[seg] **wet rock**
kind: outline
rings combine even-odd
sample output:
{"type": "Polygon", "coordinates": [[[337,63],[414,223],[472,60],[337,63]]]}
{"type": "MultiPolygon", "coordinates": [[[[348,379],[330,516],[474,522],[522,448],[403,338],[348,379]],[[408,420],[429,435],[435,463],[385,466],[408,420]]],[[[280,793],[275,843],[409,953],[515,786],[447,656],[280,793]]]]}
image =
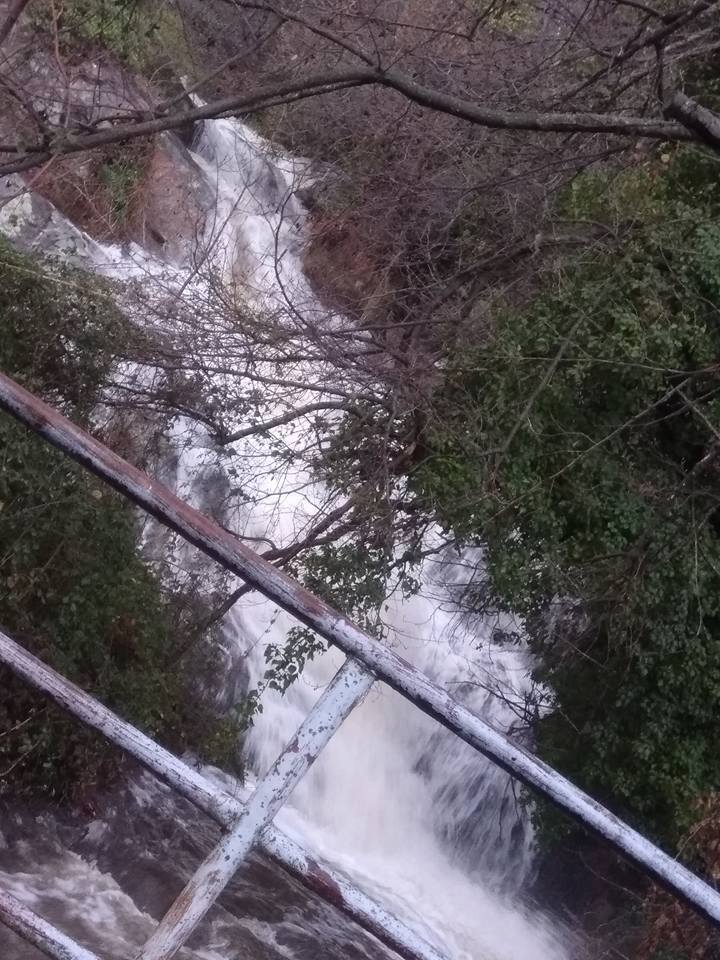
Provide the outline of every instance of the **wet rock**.
{"type": "Polygon", "coordinates": [[[178,264],[186,261],[197,236],[202,234],[206,213],[214,201],[197,166],[187,150],[174,135],[166,135],[155,141],[141,184],[142,202],[138,206],[130,229],[131,237],[152,253],[178,264]]]}

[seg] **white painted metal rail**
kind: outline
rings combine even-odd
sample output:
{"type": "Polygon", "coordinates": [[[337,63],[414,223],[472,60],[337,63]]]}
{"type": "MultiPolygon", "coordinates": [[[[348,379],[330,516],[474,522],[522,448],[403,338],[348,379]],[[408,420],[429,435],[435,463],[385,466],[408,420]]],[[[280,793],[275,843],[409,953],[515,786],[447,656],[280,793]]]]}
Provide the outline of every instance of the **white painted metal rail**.
{"type": "MultiPolygon", "coordinates": [[[[326,743],[376,679],[384,681],[491,760],[554,803],[572,817],[598,833],[626,857],[720,927],[720,894],[552,769],[467,709],[416,669],[178,497],[106,448],[36,397],[0,373],[0,409],[4,409],[229,570],[245,580],[345,652],[348,659],[299,730],[244,806],[212,785],[198,773],[98,703],[93,698],[44,665],[0,632],[0,661],[131,754],[225,827],[226,833],[189,882],[141,952],[137,960],[168,960],[183,945],[256,842],[280,863],[349,914],[404,957],[441,960],[436,950],[343,879],[313,862],[308,855],[271,825],[273,817],[326,743]]],[[[4,893],[0,898],[0,918],[56,960],[98,960],[93,955],[4,893]]]]}
{"type": "MultiPolygon", "coordinates": [[[[241,802],[101,704],[90,695],[42,662],[0,630],[0,660],[15,673],[135,758],[167,784],[224,828],[229,829],[238,822],[245,806],[241,802]]],[[[401,956],[413,960],[443,960],[440,954],[404,924],[355,887],[341,874],[313,859],[294,841],[270,823],[260,834],[257,841],[259,847],[283,868],[348,915],[401,956]]],[[[92,954],[79,947],[77,954],[67,953],[68,938],[37,917],[40,930],[53,932],[44,946],[29,936],[25,936],[54,958],[82,960],[97,960],[92,954]]],[[[15,899],[0,891],[0,917],[19,932],[27,930],[26,921],[32,914],[15,899]]]]}

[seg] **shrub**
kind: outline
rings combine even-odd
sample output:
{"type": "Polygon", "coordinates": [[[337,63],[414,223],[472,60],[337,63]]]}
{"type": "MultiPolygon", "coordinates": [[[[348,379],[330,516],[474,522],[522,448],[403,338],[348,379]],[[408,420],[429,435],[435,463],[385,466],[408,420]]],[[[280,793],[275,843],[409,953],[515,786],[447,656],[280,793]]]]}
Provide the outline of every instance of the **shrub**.
{"type": "MultiPolygon", "coordinates": [[[[4,415],[0,423],[0,623],[9,634],[152,736],[174,747],[185,746],[200,750],[210,741],[227,746],[226,722],[188,696],[182,662],[178,656],[188,639],[178,626],[189,618],[176,615],[176,605],[137,551],[134,512],[123,499],[4,415]]],[[[18,254],[5,242],[0,243],[0,368],[65,408],[75,421],[87,422],[119,342],[128,340],[128,326],[111,302],[111,290],[79,272],[18,254]]],[[[76,799],[116,774],[120,760],[116,752],[72,718],[54,708],[5,669],[0,670],[0,791],[10,795],[44,792],[58,799],[76,799]]]]}
{"type": "Polygon", "coordinates": [[[164,0],[64,0],[57,22],[53,21],[53,11],[49,4],[42,4],[34,13],[36,24],[43,29],[56,29],[61,50],[70,54],[82,43],[107,50],[129,67],[147,76],[152,76],[168,67],[186,73],[191,70],[192,60],[180,16],[175,7],[164,0]]]}
{"type": "Polygon", "coordinates": [[[538,749],[545,759],[658,838],[673,843],[692,820],[695,800],[720,782],[720,759],[714,746],[720,734],[720,515],[716,498],[720,426],[720,196],[716,159],[683,147],[629,174],[581,181],[566,202],[580,219],[604,220],[621,239],[610,251],[592,246],[584,256],[560,269],[544,293],[526,308],[499,310],[491,339],[448,372],[428,441],[431,453],[413,481],[429,507],[462,537],[480,540],[487,548],[489,588],[476,602],[515,611],[524,617],[529,641],[538,658],[537,677],[549,691],[551,711],[538,723],[538,749]]]}

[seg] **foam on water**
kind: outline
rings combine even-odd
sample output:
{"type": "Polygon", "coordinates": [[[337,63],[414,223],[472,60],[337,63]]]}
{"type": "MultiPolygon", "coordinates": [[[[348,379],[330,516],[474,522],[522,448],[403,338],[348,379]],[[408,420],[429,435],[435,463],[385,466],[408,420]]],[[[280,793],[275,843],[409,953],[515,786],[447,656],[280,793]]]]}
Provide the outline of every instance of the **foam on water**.
{"type": "MultiPolygon", "coordinates": [[[[561,960],[567,955],[554,927],[541,913],[522,903],[522,890],[533,870],[533,835],[508,777],[393,692],[377,684],[365,703],[354,712],[301,785],[279,819],[280,825],[323,858],[335,864],[455,960],[561,960]]],[[[266,142],[235,120],[205,122],[191,152],[218,201],[188,262],[199,263],[253,307],[285,312],[291,325],[305,309],[324,316],[302,272],[301,246],[304,211],[295,194],[298,179],[309,177],[307,163],[270,153],[266,142]]],[[[454,589],[472,558],[447,555],[423,563],[420,593],[406,600],[393,591],[383,612],[389,643],[484,717],[505,730],[514,724],[529,680],[526,652],[493,644],[493,623],[461,620],[453,602],[454,589]]],[[[239,506],[232,519],[239,532],[286,545],[333,497],[300,466],[279,463],[268,442],[255,436],[235,445],[232,458],[217,450],[203,427],[179,417],[173,427],[177,452],[172,477],[179,493],[201,503],[207,471],[253,462],[253,503],[239,506]]],[[[177,290],[186,303],[204,293],[202,271],[162,264],[140,248],[98,245],[54,211],[37,235],[35,244],[120,279],[140,279],[147,289],[177,290]]],[[[247,744],[253,769],[262,774],[290,737],[342,660],[335,651],[315,659],[284,697],[268,690],[247,744]]],[[[266,668],[263,652],[267,643],[282,644],[294,621],[258,595],[249,594],[239,602],[226,619],[226,640],[245,656],[252,685],[260,682],[266,668]]],[[[52,896],[70,899],[89,884],[109,938],[122,937],[122,926],[146,925],[125,895],[79,857],[69,853],[62,884],[56,885],[52,896]]],[[[0,875],[22,899],[45,908],[38,891],[52,888],[37,869],[0,875]]],[[[35,215],[26,194],[0,210],[0,228],[16,232],[35,215]]],[[[299,364],[306,380],[332,383],[342,372],[299,364]]],[[[301,423],[274,431],[289,446],[300,442],[301,423]]],[[[295,404],[307,401],[300,389],[287,396],[295,404]]],[[[195,955],[210,960],[227,956],[221,952],[195,955]]],[[[325,317],[326,323],[343,323],[341,318],[325,317]]],[[[223,390],[223,377],[216,377],[216,389],[223,390]]]]}

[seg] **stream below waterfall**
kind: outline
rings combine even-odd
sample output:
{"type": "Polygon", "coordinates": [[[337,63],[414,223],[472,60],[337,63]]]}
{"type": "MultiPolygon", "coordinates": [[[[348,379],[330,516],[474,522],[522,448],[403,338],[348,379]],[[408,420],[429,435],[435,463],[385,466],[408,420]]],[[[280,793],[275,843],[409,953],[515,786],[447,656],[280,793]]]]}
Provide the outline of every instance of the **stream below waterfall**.
{"type": "MultiPolygon", "coordinates": [[[[279,817],[278,824],[319,858],[333,864],[454,960],[561,960],[570,956],[569,934],[525,900],[534,860],[532,828],[507,776],[396,694],[378,684],[329,745],[279,817]]],[[[206,296],[200,261],[240,299],[278,311],[322,310],[302,272],[302,231],[305,212],[295,192],[309,165],[277,154],[249,128],[234,120],[204,122],[185,158],[196,174],[197,203],[208,211],[196,244],[167,263],[138,245],[102,246],[80,231],[40,197],[18,191],[17,181],[5,183],[0,228],[22,245],[54,253],[94,271],[181,298],[190,311],[194,297],[206,296]]],[[[130,960],[216,836],[204,818],[147,774],[133,776],[92,822],[81,824],[41,810],[18,812],[0,824],[0,884],[106,958],[130,960]]],[[[517,718],[511,702],[521,702],[529,681],[527,654],[492,642],[497,623],[461,619],[452,600],[466,573],[467,557],[440,553],[424,562],[416,596],[391,593],[383,613],[389,644],[494,725],[507,729],[517,718]]],[[[389,953],[336,912],[258,857],[253,857],[180,956],[209,960],[336,957],[381,958],[389,953]]],[[[289,543],[329,493],[277,456],[277,440],[292,447],[297,424],[273,430],[274,444],[257,435],[234,445],[232,454],[217,450],[203,426],[179,416],[172,425],[173,451],[161,478],[202,507],[208,483],[253,464],[253,476],[243,482],[253,495],[230,510],[226,522],[240,533],[273,543],[289,543]]],[[[312,661],[284,697],[268,689],[247,741],[248,765],[255,775],[263,773],[300,723],[343,658],[333,650],[312,661]]],[[[225,617],[224,636],[228,652],[227,699],[260,682],[265,671],[264,647],[284,642],[293,620],[256,593],[249,593],[225,617]]],[[[1,960],[36,960],[41,954],[2,929],[0,943],[1,960]]],[[[303,370],[304,379],[332,383],[332,369],[303,370]]],[[[238,794],[246,789],[218,771],[210,771],[238,794]]],[[[201,348],[222,359],[223,341],[201,348]]],[[[127,370],[124,375],[137,378],[147,372],[127,370]]]]}

